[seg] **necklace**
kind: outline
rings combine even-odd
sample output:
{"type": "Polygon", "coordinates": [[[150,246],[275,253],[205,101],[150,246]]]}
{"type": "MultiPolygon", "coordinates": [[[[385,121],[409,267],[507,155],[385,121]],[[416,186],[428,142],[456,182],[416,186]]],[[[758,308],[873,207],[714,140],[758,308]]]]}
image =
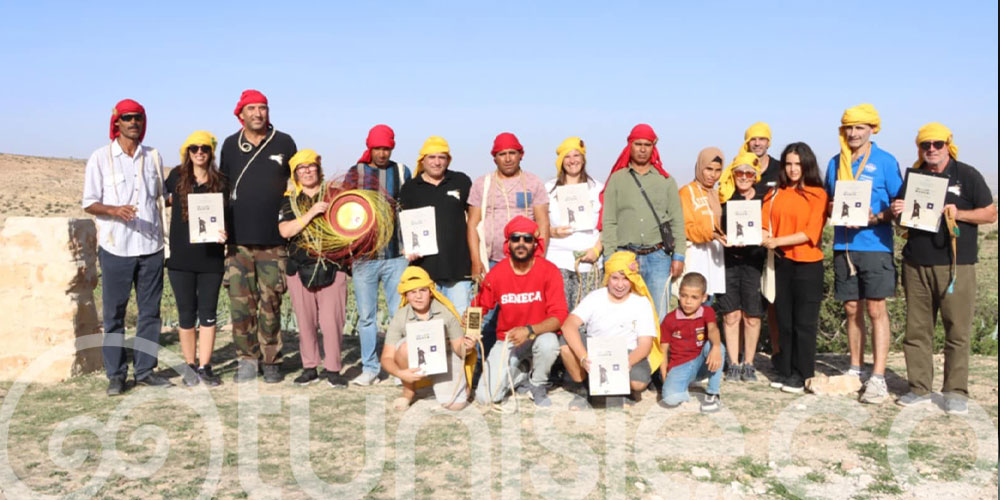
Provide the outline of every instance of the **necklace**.
{"type": "MultiPolygon", "coordinates": [[[[266,139],[244,166],[241,172],[233,186],[230,197],[232,201],[237,201],[237,191],[240,183],[243,177],[250,165],[256,158],[266,147],[273,138],[276,132],[273,126],[269,125],[269,130],[270,132],[266,139]]],[[[238,145],[240,150],[244,153],[249,153],[253,148],[252,144],[244,141],[244,129],[241,129],[238,139],[238,145]]]]}

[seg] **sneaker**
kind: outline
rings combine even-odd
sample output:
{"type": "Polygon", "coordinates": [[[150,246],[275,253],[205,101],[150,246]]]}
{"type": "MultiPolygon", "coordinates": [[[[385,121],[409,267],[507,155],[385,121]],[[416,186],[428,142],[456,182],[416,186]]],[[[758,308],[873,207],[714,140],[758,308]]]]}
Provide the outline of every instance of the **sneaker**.
{"type": "Polygon", "coordinates": [[[796,375],[792,375],[792,376],[786,379],[782,384],[781,391],[788,393],[796,394],[800,394],[804,392],[804,380],[800,377],[796,375]]]}
{"type": "Polygon", "coordinates": [[[279,383],[284,380],[284,375],[280,371],[280,364],[264,364],[263,367],[263,379],[265,383],[279,383]]]}
{"type": "Polygon", "coordinates": [[[364,371],[359,375],[350,381],[352,384],[360,386],[369,386],[375,383],[378,379],[378,373],[372,372],[368,372],[364,371]]]}
{"type": "Polygon", "coordinates": [[[348,386],[348,382],[346,378],[338,371],[328,371],[324,369],[321,373],[320,377],[326,380],[327,384],[335,388],[345,388],[348,386]]]}
{"type": "Polygon", "coordinates": [[[208,364],[198,368],[198,376],[201,381],[207,385],[211,387],[215,387],[223,384],[220,376],[214,374],[211,364],[208,364]]]}
{"type": "Polygon", "coordinates": [[[530,382],[524,382],[515,388],[514,392],[519,395],[524,395],[529,393],[531,386],[530,382]]]}
{"type": "Polygon", "coordinates": [[[182,381],[186,387],[191,387],[196,386],[200,381],[198,376],[197,369],[196,365],[192,364],[188,364],[181,368],[180,369],[182,377],[182,381]]]}
{"type": "Polygon", "coordinates": [[[303,386],[319,381],[319,376],[318,376],[316,368],[304,368],[300,375],[293,380],[293,384],[303,386]]]}
{"type": "Polygon", "coordinates": [[[114,376],[109,379],[109,384],[106,392],[108,396],[118,396],[123,394],[126,390],[126,376],[114,376]]]}
{"type": "Polygon", "coordinates": [[[725,380],[738,382],[741,381],[742,373],[741,365],[733,363],[731,363],[726,371],[725,376],[725,380]]]}
{"type": "Polygon", "coordinates": [[[588,401],[586,397],[582,395],[577,393],[573,393],[573,398],[568,405],[568,409],[572,411],[577,411],[581,410],[586,409],[589,405],[588,401]]]}
{"type": "Polygon", "coordinates": [[[880,404],[887,400],[889,395],[884,377],[870,377],[864,387],[864,391],[862,395],[859,399],[861,403],[880,404]]]}
{"type": "Polygon", "coordinates": [[[528,385],[528,397],[534,402],[537,407],[547,407],[551,406],[551,401],[547,394],[547,389],[542,386],[536,386],[529,383],[525,383],[528,385]]]}
{"type": "Polygon", "coordinates": [[[258,366],[256,360],[243,359],[239,359],[237,369],[232,380],[236,383],[240,383],[255,380],[258,373],[258,366]]]}
{"type": "Polygon", "coordinates": [[[700,411],[703,413],[713,413],[718,412],[721,408],[721,403],[720,396],[716,394],[706,394],[706,395],[700,406],[700,411]]]}
{"type": "Polygon", "coordinates": [[[770,380],[769,387],[777,389],[782,389],[787,379],[780,376],[776,376],[770,380]]]}
{"type": "Polygon", "coordinates": [[[968,413],[967,398],[961,394],[953,393],[944,393],[944,411],[950,415],[964,415],[968,413]]]}
{"type": "Polygon", "coordinates": [[[929,394],[921,396],[912,391],[911,391],[896,400],[897,405],[905,407],[929,404],[932,402],[929,394]]]}
{"type": "Polygon", "coordinates": [[[137,385],[143,385],[153,387],[158,387],[165,388],[175,386],[169,379],[152,373],[151,373],[135,381],[137,385]]]}
{"type": "Polygon", "coordinates": [[[847,370],[843,372],[843,375],[847,376],[851,376],[861,378],[863,375],[863,371],[858,369],[850,368],[847,369],[847,370]]]}
{"type": "Polygon", "coordinates": [[[758,381],[756,374],[756,368],[751,364],[746,364],[745,362],[742,366],[741,380],[745,382],[754,382],[758,381]]]}

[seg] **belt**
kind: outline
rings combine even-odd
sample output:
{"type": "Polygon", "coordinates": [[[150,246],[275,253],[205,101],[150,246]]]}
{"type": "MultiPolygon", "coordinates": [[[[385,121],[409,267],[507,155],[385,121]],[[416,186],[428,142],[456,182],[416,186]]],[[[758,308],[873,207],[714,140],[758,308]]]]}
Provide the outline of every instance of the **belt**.
{"type": "Polygon", "coordinates": [[[618,248],[621,250],[624,250],[632,252],[638,255],[646,255],[665,249],[662,242],[653,246],[645,247],[630,245],[618,248]]]}

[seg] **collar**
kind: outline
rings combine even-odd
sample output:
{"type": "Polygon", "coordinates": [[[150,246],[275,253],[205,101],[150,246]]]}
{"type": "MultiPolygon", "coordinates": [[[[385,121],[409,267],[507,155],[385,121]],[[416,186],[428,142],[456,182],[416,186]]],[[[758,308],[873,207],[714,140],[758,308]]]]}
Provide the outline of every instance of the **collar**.
{"type": "MultiPolygon", "coordinates": [[[[432,298],[429,310],[430,320],[438,316],[445,310],[444,306],[437,301],[438,300],[432,298]]],[[[407,304],[407,321],[418,321],[419,319],[411,304],[407,304]]]]}
{"type": "MultiPolygon", "coordinates": [[[[111,148],[111,152],[113,156],[118,156],[120,155],[127,156],[116,137],[116,139],[112,140],[111,148]]],[[[144,153],[144,148],[142,144],[143,143],[139,143],[136,148],[135,154],[131,157],[134,159],[141,157],[144,153]]]]}
{"type": "Polygon", "coordinates": [[[681,320],[691,320],[703,318],[704,306],[699,306],[699,307],[695,314],[691,316],[686,316],[680,308],[679,306],[676,310],[675,315],[676,319],[681,320]]]}
{"type": "MultiPolygon", "coordinates": [[[[443,177],[441,181],[437,186],[441,186],[448,182],[452,176],[452,172],[450,169],[446,169],[443,177]]],[[[421,174],[414,177],[418,184],[424,184],[432,186],[436,186],[430,183],[423,179],[423,171],[421,174]]]]}
{"type": "Polygon", "coordinates": [[[935,173],[930,171],[927,167],[926,161],[921,163],[918,170],[928,173],[932,175],[939,175],[949,177],[951,177],[956,167],[957,162],[955,158],[949,156],[949,161],[945,168],[939,173],[935,173]]]}

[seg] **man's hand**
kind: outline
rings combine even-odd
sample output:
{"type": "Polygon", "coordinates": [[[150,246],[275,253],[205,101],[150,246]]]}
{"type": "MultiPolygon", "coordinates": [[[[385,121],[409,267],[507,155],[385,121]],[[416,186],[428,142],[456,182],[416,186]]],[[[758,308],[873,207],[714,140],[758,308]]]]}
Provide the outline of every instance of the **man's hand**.
{"type": "Polygon", "coordinates": [[[713,345],[710,349],[707,360],[707,366],[709,371],[713,372],[719,370],[722,366],[722,360],[721,351],[717,345],[713,345]]]}
{"type": "Polygon", "coordinates": [[[219,236],[218,243],[223,244],[225,244],[227,240],[227,234],[225,230],[220,228],[219,232],[219,236]]]}
{"type": "Polygon", "coordinates": [[[580,364],[581,368],[585,370],[588,374],[590,372],[591,368],[591,361],[588,354],[581,359],[580,364]]]}
{"type": "Polygon", "coordinates": [[[946,217],[950,215],[952,219],[956,218],[958,210],[956,204],[946,204],[943,209],[943,213],[946,217]]]}
{"type": "Polygon", "coordinates": [[[471,265],[471,279],[476,282],[479,283],[484,279],[485,275],[485,270],[483,265],[481,262],[477,262],[473,261],[471,265]]]}
{"type": "Polygon", "coordinates": [[[462,340],[462,346],[465,350],[465,352],[469,352],[470,350],[475,348],[476,344],[476,340],[473,338],[468,336],[464,336],[462,340]]]}
{"type": "Polygon", "coordinates": [[[519,346],[527,340],[529,335],[529,332],[527,328],[523,326],[519,326],[507,331],[505,335],[506,339],[510,342],[516,347],[519,346]]]}
{"type": "Polygon", "coordinates": [[[418,368],[409,368],[400,372],[399,377],[402,381],[407,383],[412,384],[426,377],[418,368]]]}
{"type": "Polygon", "coordinates": [[[671,263],[671,268],[670,273],[672,278],[676,278],[680,277],[683,272],[684,268],[684,261],[674,260],[671,263]]]}
{"type": "Polygon", "coordinates": [[[129,205],[124,205],[120,206],[114,206],[109,208],[108,213],[111,216],[122,220],[123,221],[128,222],[136,218],[137,214],[137,207],[129,205]]]}

